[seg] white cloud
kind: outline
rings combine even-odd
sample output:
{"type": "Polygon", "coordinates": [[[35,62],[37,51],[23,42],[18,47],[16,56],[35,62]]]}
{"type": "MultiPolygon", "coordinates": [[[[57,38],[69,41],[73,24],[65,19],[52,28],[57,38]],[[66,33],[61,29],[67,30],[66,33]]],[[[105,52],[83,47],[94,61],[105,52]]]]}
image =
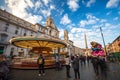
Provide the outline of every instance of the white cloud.
{"type": "Polygon", "coordinates": [[[25,0],[25,1],[28,5],[29,6],[32,8],[34,6],[32,2],[29,0],[25,0]]]}
{"type": "Polygon", "coordinates": [[[90,14],[86,14],[87,19],[95,19],[93,20],[99,21],[99,19],[94,16],[90,14]]]}
{"type": "Polygon", "coordinates": [[[50,4],[52,5],[48,6],[51,7],[46,10],[47,9],[41,9],[40,11],[43,15],[45,18],[51,15],[51,11],[54,10],[55,10],[55,5],[50,4]]]}
{"type": "Polygon", "coordinates": [[[79,7],[79,3],[78,5],[79,1],[80,0],[68,0],[67,5],[68,3],[69,8],[73,11],[76,11],[79,7]]]}
{"type": "Polygon", "coordinates": [[[55,5],[50,5],[50,9],[53,10],[55,9],[55,5]]]}
{"type": "Polygon", "coordinates": [[[37,15],[31,15],[31,13],[29,13],[25,10],[30,7],[30,8],[34,7],[33,2],[32,2],[29,0],[6,0],[6,3],[9,5],[7,5],[12,14],[14,14],[14,15],[26,20],[31,22],[32,23],[36,23],[42,20],[42,17],[37,15]]]}
{"type": "Polygon", "coordinates": [[[74,45],[81,48],[86,48],[85,45],[85,41],[83,40],[84,41],[79,40],[75,40],[77,41],[74,41],[74,45]]]}
{"type": "Polygon", "coordinates": [[[0,6],[0,9],[5,10],[5,7],[4,6],[0,6]]]}
{"type": "Polygon", "coordinates": [[[45,5],[48,6],[48,3],[52,1],[50,0],[42,0],[45,5]]]}
{"type": "Polygon", "coordinates": [[[94,24],[98,21],[100,20],[94,16],[93,16],[89,14],[86,15],[87,19],[88,20],[81,20],[79,23],[80,27],[85,27],[83,26],[94,24]]]}
{"type": "Polygon", "coordinates": [[[34,12],[37,13],[38,12],[39,14],[39,9],[43,6],[40,0],[39,0],[35,2],[34,7],[34,12]]]}
{"type": "Polygon", "coordinates": [[[44,26],[46,26],[46,22],[45,21],[41,21],[41,24],[44,26]]]}
{"type": "Polygon", "coordinates": [[[116,17],[112,20],[118,20],[119,18],[120,17],[116,17]]]}
{"type": "Polygon", "coordinates": [[[39,23],[37,22],[42,20],[42,17],[38,15],[34,15],[30,14],[27,16],[26,15],[26,20],[34,24],[37,23],[39,23]]]}
{"type": "Polygon", "coordinates": [[[96,2],[96,0],[89,0],[86,6],[89,7],[91,7],[92,4],[96,2]]]}
{"type": "Polygon", "coordinates": [[[109,15],[113,12],[111,11],[106,14],[107,15],[109,15]]]}
{"type": "Polygon", "coordinates": [[[64,29],[59,28],[59,36],[63,41],[64,37],[64,29]]]}
{"type": "Polygon", "coordinates": [[[42,7],[42,3],[39,1],[38,0],[35,4],[35,10],[39,8],[41,5],[42,7]]]}
{"type": "Polygon", "coordinates": [[[67,28],[71,30],[73,27],[76,27],[76,25],[71,23],[72,24],[68,24],[67,27],[67,28]]]}
{"type": "Polygon", "coordinates": [[[118,6],[120,1],[120,0],[109,0],[107,3],[106,8],[113,8],[118,6]]]}
{"type": "Polygon", "coordinates": [[[80,32],[84,33],[88,31],[87,29],[83,28],[77,28],[73,27],[71,30],[71,33],[80,33],[80,32]]]}
{"type": "Polygon", "coordinates": [[[74,38],[75,40],[74,34],[69,33],[68,35],[70,40],[74,41],[75,43],[74,38]]]}
{"type": "Polygon", "coordinates": [[[80,23],[80,27],[85,27],[83,26],[87,25],[87,21],[85,20],[81,20],[80,23]]]}
{"type": "Polygon", "coordinates": [[[100,41],[100,39],[98,39],[102,36],[100,36],[100,32],[98,32],[99,27],[95,29],[93,28],[89,29],[81,28],[77,28],[73,27],[71,30],[71,32],[69,32],[69,39],[73,41],[75,46],[77,46],[81,48],[85,48],[84,35],[85,32],[87,35],[87,39],[89,48],[90,48],[90,44],[89,46],[90,41],[97,40],[95,41],[100,41]],[[96,35],[97,35],[97,36],[96,37],[96,35]]]}
{"type": "Polygon", "coordinates": [[[18,0],[20,1],[16,0],[8,0],[6,1],[7,3],[9,8],[12,13],[13,14],[17,16],[22,18],[25,17],[25,16],[27,13],[25,9],[28,7],[28,3],[27,5],[26,2],[23,0],[18,0]]]}
{"type": "Polygon", "coordinates": [[[94,25],[94,26],[91,27],[93,28],[98,28],[99,26],[98,25],[94,25]]]}
{"type": "Polygon", "coordinates": [[[82,0],[82,4],[85,4],[85,0],[82,0]]]}
{"type": "Polygon", "coordinates": [[[88,20],[88,23],[86,24],[95,24],[96,22],[96,20],[88,20]]]}
{"type": "Polygon", "coordinates": [[[65,14],[61,19],[60,24],[66,25],[70,23],[71,23],[71,21],[68,17],[68,14],[65,14]]]}
{"type": "Polygon", "coordinates": [[[45,18],[46,17],[47,17],[51,15],[51,10],[50,9],[48,10],[41,10],[41,11],[45,18]]]}
{"type": "Polygon", "coordinates": [[[105,25],[106,27],[110,27],[111,24],[107,23],[105,25]]]}
{"type": "Polygon", "coordinates": [[[61,16],[63,14],[64,10],[62,9],[61,11],[57,11],[60,13],[61,16]]]}
{"type": "Polygon", "coordinates": [[[101,19],[100,22],[102,23],[108,21],[105,19],[101,19]]]}
{"type": "Polygon", "coordinates": [[[120,26],[119,28],[120,25],[113,25],[107,22],[105,24],[97,25],[95,25],[89,29],[87,27],[87,29],[83,27],[84,28],[78,28],[72,27],[70,32],[69,33],[70,40],[72,40],[73,41],[75,46],[77,46],[81,48],[85,48],[84,35],[85,32],[87,36],[88,45],[89,49],[91,45],[90,44],[91,41],[95,41],[103,45],[102,37],[100,32],[100,28],[102,25],[102,32],[104,35],[106,44],[110,42],[112,41],[110,40],[114,40],[113,37],[115,33],[115,36],[119,36],[120,32],[119,33],[120,26]],[[116,30],[117,28],[117,32],[116,30]],[[112,35],[109,35],[110,34],[112,35]]]}
{"type": "Polygon", "coordinates": [[[120,16],[120,11],[118,13],[120,16]]]}

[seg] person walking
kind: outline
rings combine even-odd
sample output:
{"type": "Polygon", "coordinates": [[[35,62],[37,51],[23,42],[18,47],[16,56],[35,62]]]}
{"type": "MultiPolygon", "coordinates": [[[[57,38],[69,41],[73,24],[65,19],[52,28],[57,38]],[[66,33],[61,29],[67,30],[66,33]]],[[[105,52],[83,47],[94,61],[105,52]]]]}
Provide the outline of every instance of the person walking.
{"type": "Polygon", "coordinates": [[[95,56],[93,56],[92,59],[92,61],[91,61],[93,65],[94,70],[96,77],[97,78],[98,78],[100,73],[99,70],[99,58],[95,56]]]}
{"type": "Polygon", "coordinates": [[[7,76],[9,72],[9,69],[7,64],[6,59],[4,55],[0,55],[0,80],[7,80],[7,76]]]}
{"type": "Polygon", "coordinates": [[[70,59],[68,54],[65,59],[66,72],[66,76],[69,78],[71,78],[70,73],[70,59]]]}
{"type": "Polygon", "coordinates": [[[79,57],[76,55],[75,54],[73,61],[73,67],[75,76],[75,80],[80,80],[80,76],[79,67],[79,57]]]}
{"type": "Polygon", "coordinates": [[[59,54],[57,53],[55,54],[55,58],[56,64],[55,62],[56,70],[57,71],[61,70],[60,69],[60,67],[61,63],[60,65],[59,54]]]}
{"type": "Polygon", "coordinates": [[[101,56],[100,55],[99,60],[100,68],[102,77],[107,78],[107,72],[108,68],[105,60],[105,57],[101,56]]]}
{"type": "Polygon", "coordinates": [[[45,71],[44,67],[45,61],[43,56],[42,55],[41,53],[38,59],[37,58],[37,63],[39,68],[39,72],[38,76],[45,75],[45,71]]]}

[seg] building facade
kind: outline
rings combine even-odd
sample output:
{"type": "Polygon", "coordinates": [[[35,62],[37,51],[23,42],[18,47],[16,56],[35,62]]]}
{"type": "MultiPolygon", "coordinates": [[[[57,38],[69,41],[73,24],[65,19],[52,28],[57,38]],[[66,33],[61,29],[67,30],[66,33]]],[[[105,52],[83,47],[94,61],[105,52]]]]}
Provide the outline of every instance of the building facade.
{"type": "Polygon", "coordinates": [[[74,48],[73,41],[69,40],[68,31],[66,30],[64,30],[64,41],[65,41],[67,45],[67,49],[66,47],[65,51],[68,52],[68,55],[74,55],[74,48]]]}
{"type": "MultiPolygon", "coordinates": [[[[19,52],[24,51],[25,54],[23,55],[26,56],[28,52],[28,50],[27,49],[23,49],[23,48],[16,47],[10,44],[9,41],[12,38],[22,36],[38,36],[43,35],[45,37],[47,36],[55,38],[59,38],[59,32],[57,28],[54,23],[53,19],[50,17],[47,18],[46,22],[46,26],[43,26],[37,23],[35,24],[33,24],[20,18],[13,15],[5,11],[0,9],[0,54],[3,54],[7,56],[19,55],[19,52]]],[[[68,50],[71,55],[72,52],[69,51],[73,51],[73,49],[71,49],[73,45],[73,42],[68,40],[68,39],[65,38],[65,40],[68,44],[68,49],[60,49],[62,52],[63,50],[68,52],[68,50]]],[[[58,50],[53,50],[56,51],[58,50]]],[[[67,36],[68,38],[68,35],[67,36]]]]}
{"type": "Polygon", "coordinates": [[[81,48],[74,46],[74,54],[78,55],[81,56],[79,55],[84,55],[85,57],[85,51],[81,48]]]}
{"type": "Polygon", "coordinates": [[[107,46],[107,52],[110,53],[120,52],[120,36],[118,36],[114,41],[107,46]]]}

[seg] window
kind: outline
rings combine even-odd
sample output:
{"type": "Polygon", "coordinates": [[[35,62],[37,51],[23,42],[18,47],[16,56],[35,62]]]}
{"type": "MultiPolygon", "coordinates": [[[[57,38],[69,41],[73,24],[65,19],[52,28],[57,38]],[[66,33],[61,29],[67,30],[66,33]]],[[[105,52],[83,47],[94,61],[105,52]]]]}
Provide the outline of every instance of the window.
{"type": "Polygon", "coordinates": [[[17,35],[18,34],[18,30],[15,30],[15,34],[17,35]]]}
{"type": "Polygon", "coordinates": [[[50,26],[52,23],[52,21],[50,21],[50,26]]]}
{"type": "Polygon", "coordinates": [[[5,30],[7,33],[8,29],[9,24],[7,22],[4,28],[4,32],[5,30]]]}
{"type": "Polygon", "coordinates": [[[120,43],[118,43],[119,48],[120,47],[120,43]]]}
{"type": "Polygon", "coordinates": [[[28,31],[25,29],[24,30],[24,34],[22,35],[26,36],[28,31]]]}
{"type": "Polygon", "coordinates": [[[16,28],[17,29],[19,29],[18,25],[16,28]]]}
{"type": "Polygon", "coordinates": [[[33,36],[33,32],[31,32],[31,36],[33,36]]]}
{"type": "Polygon", "coordinates": [[[4,31],[8,32],[6,31],[8,31],[8,27],[6,26],[4,29],[4,31]]]}
{"type": "Polygon", "coordinates": [[[14,48],[11,48],[10,55],[11,56],[13,56],[14,48]]]}
{"type": "Polygon", "coordinates": [[[19,27],[17,25],[15,32],[16,36],[18,33],[19,27]]]}
{"type": "Polygon", "coordinates": [[[51,36],[51,31],[50,29],[49,35],[51,36]]]}
{"type": "Polygon", "coordinates": [[[26,33],[24,33],[24,36],[26,36],[26,33]]]}
{"type": "Polygon", "coordinates": [[[8,35],[4,34],[1,34],[1,38],[0,41],[7,41],[7,39],[8,35]]]}

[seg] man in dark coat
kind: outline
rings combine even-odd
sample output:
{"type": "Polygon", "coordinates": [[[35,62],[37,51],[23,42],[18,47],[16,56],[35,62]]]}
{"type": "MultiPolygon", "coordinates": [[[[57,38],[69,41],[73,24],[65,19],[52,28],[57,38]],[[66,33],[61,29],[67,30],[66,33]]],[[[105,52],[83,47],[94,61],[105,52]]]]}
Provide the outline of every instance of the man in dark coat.
{"type": "Polygon", "coordinates": [[[37,58],[37,63],[39,68],[39,72],[38,76],[40,76],[42,75],[40,74],[45,75],[45,71],[44,67],[45,61],[43,56],[42,55],[41,53],[38,59],[37,58]]]}
{"type": "Polygon", "coordinates": [[[73,67],[75,76],[75,80],[78,80],[76,79],[80,80],[80,76],[79,67],[79,58],[76,54],[73,60],[73,67]]]}

